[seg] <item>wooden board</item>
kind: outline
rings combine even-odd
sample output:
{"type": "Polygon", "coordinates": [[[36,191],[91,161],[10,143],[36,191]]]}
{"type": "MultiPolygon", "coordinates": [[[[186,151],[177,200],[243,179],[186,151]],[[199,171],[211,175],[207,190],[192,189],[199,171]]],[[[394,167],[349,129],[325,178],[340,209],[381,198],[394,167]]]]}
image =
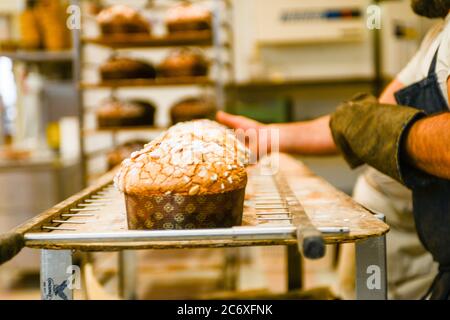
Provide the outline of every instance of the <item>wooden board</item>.
{"type": "MultiPolygon", "coordinates": [[[[314,174],[303,164],[287,155],[279,154],[279,166],[313,223],[317,227],[349,227],[351,231],[347,234],[323,234],[327,244],[353,242],[385,234],[390,229],[387,225],[375,217],[367,210],[355,202],[347,195],[337,190],[325,181],[314,174]]],[[[199,240],[184,241],[165,241],[119,242],[98,242],[94,243],[70,242],[50,243],[43,241],[27,241],[26,246],[34,248],[59,249],[76,249],[86,251],[112,251],[124,249],[161,249],[215,247],[255,246],[264,245],[277,245],[296,244],[296,239],[280,240],[256,240],[248,241],[226,240],[199,240]]],[[[89,224],[76,226],[77,232],[89,233],[118,231],[118,232],[127,230],[125,206],[123,196],[116,191],[111,191],[112,199],[102,210],[104,214],[89,218],[82,217],[72,218],[74,220],[90,220],[89,224]]],[[[244,212],[244,220],[243,225],[258,228],[270,222],[257,221],[254,206],[246,205],[244,212]]],[[[255,188],[255,177],[258,167],[249,169],[248,199],[247,204],[251,204],[255,188]]],[[[59,205],[45,214],[46,222],[50,221],[49,216],[53,215],[53,219],[64,212],[63,205],[59,205]]],[[[275,222],[271,221],[270,225],[277,225],[290,224],[284,221],[275,222]]],[[[42,232],[40,226],[36,225],[32,232],[42,232]]],[[[51,231],[60,233],[73,232],[71,231],[51,231]]],[[[90,196],[82,193],[83,199],[90,196]]],[[[91,190],[100,190],[99,186],[91,190]]],[[[108,180],[103,177],[103,183],[108,180]]],[[[75,207],[70,203],[70,208],[75,207]]],[[[68,205],[68,201],[64,205],[68,205]]]]}

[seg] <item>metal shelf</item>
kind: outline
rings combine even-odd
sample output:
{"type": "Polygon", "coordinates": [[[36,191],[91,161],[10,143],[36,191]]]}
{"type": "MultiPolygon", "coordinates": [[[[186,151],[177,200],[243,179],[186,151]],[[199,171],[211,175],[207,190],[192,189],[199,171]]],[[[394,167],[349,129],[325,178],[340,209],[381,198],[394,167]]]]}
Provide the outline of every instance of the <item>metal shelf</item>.
{"type": "Polygon", "coordinates": [[[84,43],[100,45],[114,49],[124,49],[158,47],[189,46],[213,46],[213,34],[209,31],[199,31],[197,32],[190,32],[173,34],[169,34],[165,36],[135,35],[128,35],[106,36],[95,38],[86,38],[82,40],[84,43]]]}
{"type": "Polygon", "coordinates": [[[98,134],[111,133],[113,134],[121,132],[144,132],[154,134],[159,134],[168,128],[147,127],[145,126],[140,126],[138,127],[117,127],[105,128],[89,129],[83,130],[83,134],[86,136],[94,135],[98,134]]]}
{"type": "Polygon", "coordinates": [[[72,50],[56,51],[42,51],[44,50],[36,51],[28,51],[18,50],[20,51],[8,52],[9,51],[1,52],[0,50],[0,56],[8,57],[13,60],[28,62],[71,62],[74,58],[74,53],[72,50]]]}
{"type": "Polygon", "coordinates": [[[113,80],[103,81],[95,83],[81,83],[80,86],[83,89],[90,89],[113,88],[140,87],[151,87],[174,86],[204,85],[213,85],[214,81],[207,77],[184,77],[182,78],[167,78],[145,79],[133,79],[113,80]]]}
{"type": "Polygon", "coordinates": [[[285,79],[275,80],[265,79],[255,80],[244,82],[238,82],[227,85],[228,88],[250,89],[255,88],[262,88],[287,87],[291,86],[295,87],[302,86],[332,85],[341,84],[349,84],[372,83],[375,81],[375,77],[356,77],[350,76],[352,77],[327,78],[329,79],[322,78],[318,79],[285,79]]]}

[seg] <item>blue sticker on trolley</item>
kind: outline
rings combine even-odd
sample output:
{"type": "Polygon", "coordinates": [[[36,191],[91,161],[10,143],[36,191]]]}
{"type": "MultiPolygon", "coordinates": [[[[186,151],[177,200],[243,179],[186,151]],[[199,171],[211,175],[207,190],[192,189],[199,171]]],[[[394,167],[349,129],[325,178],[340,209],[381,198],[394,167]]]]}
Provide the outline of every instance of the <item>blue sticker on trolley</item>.
{"type": "Polygon", "coordinates": [[[62,300],[68,300],[68,298],[64,291],[68,288],[68,282],[69,281],[65,280],[60,284],[55,284],[55,282],[52,278],[48,278],[43,284],[44,295],[44,299],[47,300],[52,300],[56,298],[60,298],[62,300]]]}

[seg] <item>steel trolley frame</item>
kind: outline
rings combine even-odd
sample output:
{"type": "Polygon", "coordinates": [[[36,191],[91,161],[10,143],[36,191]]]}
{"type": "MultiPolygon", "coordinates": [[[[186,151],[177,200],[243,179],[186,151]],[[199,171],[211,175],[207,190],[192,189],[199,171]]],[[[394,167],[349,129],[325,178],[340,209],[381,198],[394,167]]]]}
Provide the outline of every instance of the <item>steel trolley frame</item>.
{"type": "MultiPolygon", "coordinates": [[[[127,230],[125,208],[123,196],[112,186],[113,171],[102,177],[97,184],[88,188],[23,224],[0,239],[0,248],[4,253],[8,245],[20,243],[19,248],[9,250],[9,259],[18,252],[21,246],[41,249],[41,290],[43,299],[73,299],[72,283],[74,270],[72,263],[72,253],[76,250],[87,252],[91,251],[121,251],[121,262],[132,261],[131,250],[148,249],[205,248],[279,245],[297,245],[301,239],[297,239],[296,228],[291,222],[289,202],[296,199],[288,199],[275,182],[273,173],[268,173],[263,164],[249,170],[249,183],[248,188],[250,197],[246,202],[243,226],[224,229],[145,231],[127,230]]],[[[356,293],[358,299],[387,299],[386,251],[385,234],[389,229],[382,219],[356,203],[352,199],[312,173],[306,166],[286,154],[277,154],[268,158],[273,169],[273,161],[277,162],[278,174],[282,175],[316,228],[320,231],[326,244],[356,242],[356,293]]],[[[133,263],[121,263],[121,287],[130,293],[124,297],[133,298],[133,263]]]]}

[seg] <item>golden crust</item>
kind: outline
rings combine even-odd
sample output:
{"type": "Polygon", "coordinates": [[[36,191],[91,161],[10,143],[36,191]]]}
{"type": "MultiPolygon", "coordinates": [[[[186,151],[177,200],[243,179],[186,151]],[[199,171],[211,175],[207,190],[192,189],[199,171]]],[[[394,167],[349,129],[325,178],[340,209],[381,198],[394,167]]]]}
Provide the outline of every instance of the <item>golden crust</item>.
{"type": "Polygon", "coordinates": [[[247,181],[247,174],[245,168],[247,157],[247,151],[231,132],[214,122],[207,120],[201,120],[178,124],[174,126],[147,145],[142,150],[133,153],[131,157],[123,162],[115,180],[116,185],[119,189],[127,194],[145,195],[160,194],[170,194],[197,195],[221,193],[245,188],[247,181]]]}

